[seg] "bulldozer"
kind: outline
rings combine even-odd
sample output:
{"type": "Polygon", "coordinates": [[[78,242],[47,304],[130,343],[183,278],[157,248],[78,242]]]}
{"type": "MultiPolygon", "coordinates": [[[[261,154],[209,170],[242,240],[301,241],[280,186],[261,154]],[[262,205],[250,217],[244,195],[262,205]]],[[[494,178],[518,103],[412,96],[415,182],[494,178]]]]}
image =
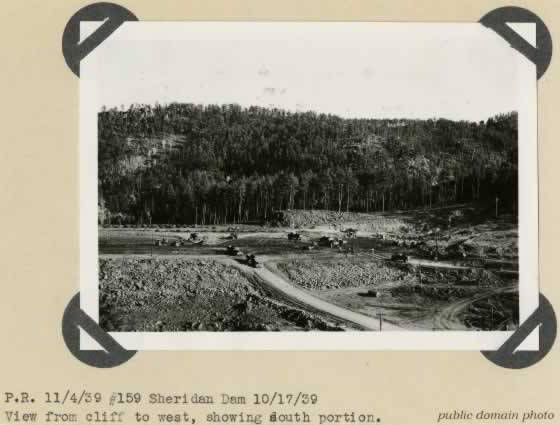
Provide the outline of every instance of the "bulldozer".
{"type": "Polygon", "coordinates": [[[256,256],[253,254],[248,254],[246,260],[247,265],[254,268],[262,268],[262,264],[261,263],[257,261],[256,256]]]}

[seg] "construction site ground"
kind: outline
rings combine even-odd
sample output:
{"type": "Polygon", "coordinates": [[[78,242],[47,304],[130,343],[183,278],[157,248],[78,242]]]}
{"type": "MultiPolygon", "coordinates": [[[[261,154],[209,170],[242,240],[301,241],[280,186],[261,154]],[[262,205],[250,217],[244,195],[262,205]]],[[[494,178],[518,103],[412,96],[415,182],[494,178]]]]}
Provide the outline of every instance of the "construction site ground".
{"type": "Polygon", "coordinates": [[[180,226],[163,226],[159,228],[103,227],[99,229],[100,275],[100,313],[102,325],[111,330],[221,331],[236,330],[265,331],[294,330],[348,331],[361,330],[387,330],[482,330],[511,329],[517,327],[519,305],[518,288],[517,226],[507,217],[472,220],[465,208],[458,207],[440,211],[426,211],[352,217],[354,221],[308,224],[304,221],[309,215],[317,223],[317,214],[307,214],[292,228],[281,222],[275,226],[254,224],[186,227],[180,226]],[[247,254],[254,254],[262,267],[251,267],[245,260],[247,254]],[[394,261],[394,254],[408,255],[408,261],[394,261]],[[242,253],[231,256],[227,246],[235,246],[242,253]],[[299,233],[299,240],[289,240],[288,234],[299,233]],[[238,226],[236,238],[232,237],[232,226],[238,226]],[[349,237],[348,229],[355,229],[355,237],[349,237]],[[335,246],[328,246],[328,238],[336,242],[335,246]]]}

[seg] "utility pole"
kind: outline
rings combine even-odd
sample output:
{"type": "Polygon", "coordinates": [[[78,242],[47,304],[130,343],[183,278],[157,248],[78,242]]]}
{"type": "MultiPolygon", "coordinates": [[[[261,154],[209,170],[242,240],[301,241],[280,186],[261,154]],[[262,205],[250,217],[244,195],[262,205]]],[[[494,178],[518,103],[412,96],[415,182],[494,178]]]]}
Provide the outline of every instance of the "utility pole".
{"type": "Polygon", "coordinates": [[[438,228],[436,228],[435,231],[435,246],[436,250],[435,257],[436,262],[438,259],[439,250],[438,243],[438,238],[440,229],[438,228]]]}
{"type": "Polygon", "coordinates": [[[498,209],[499,199],[500,198],[496,197],[495,204],[495,213],[497,219],[498,217],[498,209]]]}
{"type": "Polygon", "coordinates": [[[384,317],[385,313],[378,313],[377,315],[379,318],[379,331],[382,331],[383,315],[384,317]]]}

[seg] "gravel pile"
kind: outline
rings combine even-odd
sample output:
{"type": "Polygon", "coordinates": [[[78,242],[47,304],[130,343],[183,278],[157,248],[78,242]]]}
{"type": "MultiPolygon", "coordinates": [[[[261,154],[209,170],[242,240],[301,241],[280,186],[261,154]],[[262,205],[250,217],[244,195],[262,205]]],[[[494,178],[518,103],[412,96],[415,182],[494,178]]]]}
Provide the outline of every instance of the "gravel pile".
{"type": "Polygon", "coordinates": [[[356,264],[346,260],[338,260],[327,263],[308,261],[301,261],[297,260],[284,263],[280,263],[278,266],[288,277],[293,282],[300,286],[310,289],[326,289],[367,286],[372,286],[394,282],[401,282],[410,279],[415,279],[413,275],[405,271],[395,267],[390,267],[377,263],[367,263],[356,264]]]}
{"type": "Polygon", "coordinates": [[[494,287],[498,286],[502,286],[507,283],[497,275],[491,271],[478,268],[466,269],[468,270],[453,269],[447,270],[441,269],[421,268],[421,283],[426,284],[444,284],[464,286],[494,287]]]}
{"type": "Polygon", "coordinates": [[[367,262],[357,263],[350,260],[342,259],[329,262],[302,260],[296,260],[278,264],[279,269],[286,274],[289,279],[296,284],[305,288],[317,290],[356,287],[385,285],[389,284],[397,286],[422,284],[431,285],[445,284],[452,286],[459,286],[458,293],[464,291],[471,291],[467,287],[494,287],[503,285],[507,283],[492,271],[474,268],[465,270],[453,269],[414,268],[407,264],[394,264],[388,265],[377,262],[367,262]]]}
{"type": "Polygon", "coordinates": [[[326,210],[283,210],[274,212],[273,224],[284,227],[305,228],[315,226],[328,225],[334,228],[341,229],[350,227],[362,231],[377,232],[400,232],[402,228],[407,226],[402,220],[392,217],[387,217],[379,215],[363,213],[345,212],[341,212],[326,210]]]}

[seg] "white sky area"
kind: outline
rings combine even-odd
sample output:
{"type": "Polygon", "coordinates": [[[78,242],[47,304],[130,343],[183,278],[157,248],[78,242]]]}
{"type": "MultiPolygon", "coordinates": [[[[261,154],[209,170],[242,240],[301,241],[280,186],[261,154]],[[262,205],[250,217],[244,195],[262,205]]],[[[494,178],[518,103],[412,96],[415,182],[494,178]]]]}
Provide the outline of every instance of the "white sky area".
{"type": "MultiPolygon", "coordinates": [[[[390,23],[300,23],[194,22],[134,22],[125,24],[82,61],[82,78],[95,79],[98,108],[134,104],[165,104],[173,102],[273,107],[294,111],[312,111],[352,118],[442,118],[480,121],[499,113],[515,110],[520,96],[518,73],[520,63],[527,60],[494,32],[477,23],[430,24],[390,23]]],[[[95,29],[95,23],[84,23],[81,32],[86,35],[95,29]]]]}

